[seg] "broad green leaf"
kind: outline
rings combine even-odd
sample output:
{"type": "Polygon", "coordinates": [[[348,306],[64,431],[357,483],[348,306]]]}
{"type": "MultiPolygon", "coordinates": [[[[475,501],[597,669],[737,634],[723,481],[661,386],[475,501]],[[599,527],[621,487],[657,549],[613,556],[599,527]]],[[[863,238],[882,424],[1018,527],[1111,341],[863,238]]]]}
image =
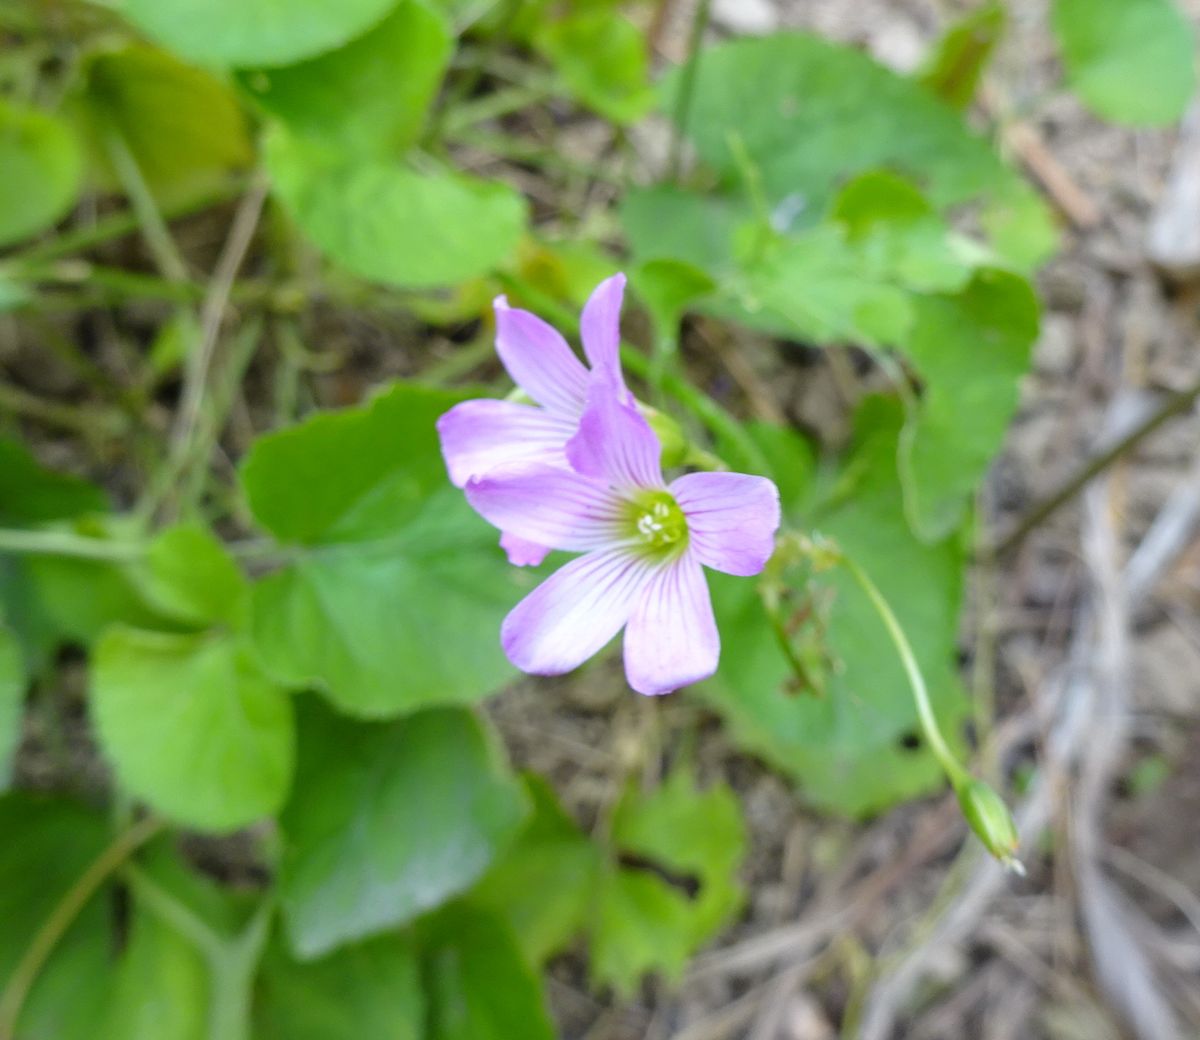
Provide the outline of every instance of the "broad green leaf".
{"type": "Polygon", "coordinates": [[[231,172],[248,165],[254,156],[247,125],[232,91],[210,73],[185,64],[163,51],[137,43],[97,53],[85,64],[83,86],[80,98],[103,168],[108,169],[108,139],[115,136],[128,148],[152,191],[167,204],[180,204],[209,192],[231,172]]]}
{"type": "Polygon", "coordinates": [[[1195,36],[1191,26],[1173,0],[1056,0],[1052,13],[1052,25],[1059,40],[1070,86],[1096,114],[1119,123],[1159,125],[1172,123],[1182,115],[1195,89],[1195,36]]]}
{"type": "Polygon", "coordinates": [[[723,276],[734,270],[733,244],[737,233],[753,217],[748,203],[736,197],[707,193],[692,192],[673,185],[659,185],[645,188],[634,188],[624,194],[619,209],[622,226],[634,256],[639,262],[676,261],[695,266],[713,276],[723,276]]]}
{"type": "Polygon", "coordinates": [[[15,636],[7,627],[0,625],[0,792],[6,790],[11,783],[13,759],[20,742],[26,686],[25,670],[20,646],[15,636]]]}
{"type": "Polygon", "coordinates": [[[989,256],[985,250],[964,237],[954,235],[946,223],[912,183],[887,171],[872,171],[854,178],[840,191],[833,204],[832,218],[843,226],[865,272],[888,279],[908,290],[941,292],[959,290],[970,280],[972,266],[989,256]]]}
{"type": "MultiPolygon", "coordinates": [[[[33,937],[69,889],[100,854],[108,841],[108,828],[103,814],[64,800],[14,793],[0,799],[0,908],[0,990],[6,984],[33,937]]],[[[87,1040],[94,1037],[108,999],[108,970],[113,940],[110,924],[110,907],[102,896],[88,902],[56,946],[30,992],[17,1027],[16,1040],[87,1040]]]]}
{"type": "Polygon", "coordinates": [[[691,909],[688,896],[649,870],[613,869],[603,872],[594,896],[595,907],[592,925],[590,949],[591,956],[590,975],[595,985],[611,985],[620,997],[628,999],[635,993],[643,975],[652,971],[661,971],[670,981],[679,981],[692,951],[690,919],[691,909]]]}
{"type": "MultiPolygon", "coordinates": [[[[116,888],[106,883],[80,910],[63,937],[55,944],[26,1001],[14,1040],[203,1040],[208,1036],[209,984],[208,969],[192,945],[149,912],[135,893],[118,902],[116,888]]],[[[12,795],[0,800],[0,830],[6,838],[0,853],[0,984],[2,988],[21,953],[67,892],[99,857],[109,838],[104,815],[66,801],[12,795]]]]}
{"type": "Polygon", "coordinates": [[[630,273],[631,284],[649,312],[658,342],[672,345],[678,340],[680,322],[689,307],[715,290],[716,282],[698,266],[681,260],[661,259],[648,261],[635,267],[630,273]]]}
{"type": "Polygon", "coordinates": [[[454,44],[443,17],[418,0],[402,0],[393,13],[365,34],[337,50],[298,64],[272,69],[243,70],[238,73],[239,82],[266,111],[283,121],[294,135],[343,146],[358,156],[395,157],[416,140],[442,79],[454,44]]]}
{"type": "Polygon", "coordinates": [[[81,185],[83,169],[82,153],[69,127],[48,113],[15,105],[0,98],[0,169],[4,170],[0,183],[0,248],[46,230],[66,214],[76,201],[81,185]]]}
{"type": "Polygon", "coordinates": [[[469,906],[454,903],[421,924],[420,935],[430,1014],[426,1040],[554,1040],[555,1033],[547,1013],[538,977],[522,957],[513,933],[500,918],[469,906]]]}
{"type": "Polygon", "coordinates": [[[29,526],[60,519],[69,519],[87,513],[107,511],[108,505],[104,493],[93,485],[77,477],[43,468],[20,442],[0,437],[0,524],[11,526],[29,526]]]}
{"type": "Polygon", "coordinates": [[[141,587],[148,601],[164,613],[198,625],[225,623],[240,627],[246,620],[249,589],[244,575],[223,545],[207,528],[193,524],[179,524],[163,531],[154,538],[147,553],[146,565],[141,575],[141,587]]]}
{"type": "Polygon", "coordinates": [[[907,293],[884,272],[874,272],[847,241],[845,232],[835,225],[828,224],[785,238],[775,238],[757,255],[747,258],[739,277],[731,285],[734,302],[727,312],[750,326],[794,338],[821,343],[851,341],[869,344],[894,344],[903,340],[912,323],[912,307],[907,293]]]}
{"type": "MultiPolygon", "coordinates": [[[[136,870],[128,880],[133,898],[151,912],[157,904],[143,887],[147,881],[156,889],[169,895],[171,900],[203,922],[217,939],[232,943],[245,934],[251,921],[261,910],[263,900],[274,898],[270,893],[263,893],[241,879],[233,883],[224,883],[207,873],[203,873],[182,855],[177,836],[169,831],[147,844],[138,854],[136,870]]],[[[252,851],[270,855],[273,834],[264,834],[252,851]]]]}
{"type": "Polygon", "coordinates": [[[433,709],[390,724],[365,724],[337,717],[312,700],[301,724],[299,766],[293,795],[281,818],[286,840],[279,886],[290,945],[303,960],[318,957],[342,945],[395,928],[465,890],[479,878],[518,830],[527,808],[521,788],[500,757],[491,736],[470,712],[460,709],[433,709]]]}
{"type": "Polygon", "coordinates": [[[100,1031],[94,1034],[109,1040],[205,1040],[209,1035],[210,982],[208,968],[200,953],[176,931],[142,907],[135,901],[131,925],[120,960],[110,984],[109,1005],[100,1031]]]}
{"type": "Polygon", "coordinates": [[[584,104],[616,123],[632,123],[647,113],[654,103],[654,94],[648,82],[648,44],[640,31],[616,10],[575,11],[564,19],[547,21],[535,36],[535,42],[551,61],[573,95],[584,104]]]}
{"type": "Polygon", "coordinates": [[[110,624],[119,623],[145,627],[158,627],[163,621],[162,615],[147,603],[130,568],[125,565],[89,560],[36,554],[14,562],[11,584],[6,582],[5,592],[17,598],[23,609],[9,612],[13,624],[28,647],[45,649],[67,644],[92,645],[110,624]]]}
{"type": "Polygon", "coordinates": [[[660,788],[648,794],[629,788],[614,811],[610,840],[621,865],[611,864],[599,886],[592,922],[592,978],[599,984],[612,985],[619,994],[630,995],[646,972],[661,971],[670,979],[678,980],[689,957],[738,911],[743,896],[735,877],[746,850],[745,829],[736,797],[726,785],[717,785],[704,792],[696,791],[690,769],[677,768],[660,788]]]}
{"type": "MultiPolygon", "coordinates": [[[[909,685],[885,629],[866,597],[844,571],[836,570],[793,582],[793,598],[787,605],[797,619],[824,627],[817,633],[827,654],[823,696],[795,688],[793,673],[768,624],[754,583],[712,574],[710,581],[724,648],[717,677],[697,691],[726,718],[738,743],[800,782],[807,800],[822,808],[861,817],[927,791],[942,781],[940,767],[915,736],[919,731],[909,685]]],[[[935,709],[951,740],[965,704],[955,673],[958,619],[963,585],[963,551],[955,536],[927,545],[912,533],[905,515],[896,461],[904,415],[900,403],[876,398],[864,403],[857,420],[856,447],[833,475],[819,508],[783,504],[792,525],[830,537],[873,578],[905,629],[928,684],[935,709]]]]}
{"type": "Polygon", "coordinates": [[[917,302],[916,320],[906,348],[925,384],[901,441],[900,470],[912,526],[925,540],[947,537],[961,522],[968,499],[999,447],[1018,403],[1019,380],[1028,369],[1039,320],[1037,299],[1031,286],[1021,277],[1001,270],[982,270],[961,295],[921,297],[917,302]]]}
{"type": "Polygon", "coordinates": [[[649,794],[630,789],[619,804],[613,816],[612,843],[625,855],[633,854],[664,869],[669,875],[687,879],[699,889],[691,898],[686,936],[693,950],[707,940],[740,908],[743,893],[735,878],[746,851],[746,834],[737,797],[726,784],[716,784],[704,791],[697,791],[691,771],[685,768],[676,768],[661,787],[649,794]]]}
{"type": "Polygon", "coordinates": [[[461,396],[401,383],[364,408],[320,415],[297,427],[259,439],[243,466],[243,480],[252,509],[260,523],[283,542],[300,543],[292,564],[260,581],[254,588],[252,608],[255,643],[267,667],[288,685],[317,685],[342,710],[365,716],[393,715],[431,704],[477,700],[492,691],[512,673],[498,643],[501,619],[537,577],[506,565],[494,531],[471,512],[461,493],[448,484],[433,424],[461,396]]]}
{"type": "Polygon", "coordinates": [[[700,265],[720,288],[717,294],[697,300],[697,308],[782,336],[823,344],[849,341],[877,345],[902,345],[912,328],[914,291],[958,289],[969,280],[973,267],[993,258],[985,248],[954,232],[910,182],[888,171],[871,171],[851,180],[831,201],[831,212],[823,222],[782,233],[738,206],[702,195],[687,196],[678,189],[658,188],[630,194],[621,214],[634,251],[648,265],[678,262],[654,257],[679,256],[700,265]]]}
{"type": "Polygon", "coordinates": [[[345,946],[317,961],[301,962],[294,960],[280,940],[269,945],[259,974],[255,1006],[255,1040],[345,1040],[354,1036],[382,1040],[425,1040],[425,1001],[420,982],[418,961],[410,938],[399,935],[386,935],[357,944],[345,946]]]}
{"type": "Polygon", "coordinates": [[[119,0],[118,9],[143,32],[182,56],[202,64],[244,66],[288,64],[343,45],[375,24],[394,6],[395,0],[232,0],[119,0]]]}
{"type": "Polygon", "coordinates": [[[1007,26],[1007,13],[1002,3],[991,0],[961,16],[944,34],[917,74],[918,81],[933,93],[956,108],[963,109],[971,104],[984,71],[1007,26]]]}
{"type": "Polygon", "coordinates": [[[450,172],[422,173],[385,159],[364,160],[296,139],[277,127],[266,139],[266,161],[278,198],[303,232],[337,264],[362,277],[397,286],[412,288],[448,285],[485,273],[508,260],[527,224],[524,198],[505,185],[450,172]]]}
{"type": "Polygon", "coordinates": [[[470,894],[472,903],[489,909],[509,922],[524,954],[530,962],[538,965],[560,950],[585,926],[593,888],[600,865],[600,852],[559,805],[549,784],[540,776],[528,775],[525,780],[533,812],[514,842],[470,894]]]}
{"type": "MultiPolygon", "coordinates": [[[[1032,266],[1050,252],[1055,238],[1048,211],[1031,187],[999,160],[986,141],[969,130],[959,115],[913,82],[892,73],[858,51],[811,36],[783,32],[766,38],[737,40],[705,50],[698,67],[686,130],[703,158],[730,188],[756,179],[777,231],[786,233],[812,224],[826,212],[835,193],[848,176],[884,167],[918,182],[939,212],[968,203],[979,205],[994,247],[1013,263],[1032,266]],[[1018,237],[1005,234],[1008,225],[1021,229],[1018,237]]],[[[682,76],[677,70],[666,80],[663,103],[672,112],[682,76]]]]}
{"type": "Polygon", "coordinates": [[[902,338],[912,320],[908,297],[889,274],[872,270],[851,244],[845,227],[828,222],[783,236],[734,201],[709,195],[689,194],[673,187],[630,191],[622,205],[622,221],[636,257],[645,264],[669,262],[674,258],[699,266],[718,285],[719,294],[697,300],[696,308],[777,335],[817,342],[861,341],[871,343],[895,342],[902,338]]]}
{"type": "Polygon", "coordinates": [[[230,831],[276,812],[286,797],[292,772],[294,739],[291,706],[286,693],[264,675],[235,637],[219,633],[181,634],[144,631],[117,626],[107,632],[95,649],[92,676],[92,712],[100,743],[122,786],[161,814],[186,825],[213,831],[230,831]]]}

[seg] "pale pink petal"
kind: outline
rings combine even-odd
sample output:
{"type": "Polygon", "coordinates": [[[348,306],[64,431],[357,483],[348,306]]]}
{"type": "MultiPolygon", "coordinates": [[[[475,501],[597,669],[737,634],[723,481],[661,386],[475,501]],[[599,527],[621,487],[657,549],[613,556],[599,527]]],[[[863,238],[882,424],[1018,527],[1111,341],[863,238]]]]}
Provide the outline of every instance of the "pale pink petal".
{"type": "Polygon", "coordinates": [[[499,466],[520,462],[565,463],[564,446],[576,429],[573,423],[534,406],[493,399],[477,399],[460,403],[441,416],[436,424],[446,465],[452,482],[461,488],[472,476],[482,475],[499,466]]]}
{"type": "Polygon", "coordinates": [[[765,477],[725,472],[687,474],[671,483],[670,490],[687,519],[690,547],[705,566],[734,575],[748,576],[760,573],[774,550],[775,535],[781,520],[779,493],[774,483],[765,477]]]}
{"type": "Polygon", "coordinates": [[[626,279],[624,274],[618,273],[600,283],[586,302],[581,318],[581,335],[584,351],[593,370],[608,372],[620,381],[620,316],[626,279]]]}
{"type": "Polygon", "coordinates": [[[554,549],[584,551],[610,546],[619,536],[619,526],[623,512],[623,503],[607,486],[567,469],[544,466],[527,466],[499,469],[468,481],[464,490],[471,506],[497,528],[518,538],[554,549]]]}
{"type": "Polygon", "coordinates": [[[496,324],[496,350],[504,366],[517,385],[534,400],[559,415],[576,420],[585,405],[588,381],[587,369],[572,351],[564,338],[551,326],[530,312],[509,307],[503,295],[494,300],[496,324]]]}
{"type": "Polygon", "coordinates": [[[604,480],[619,488],[664,488],[660,461],[661,447],[657,437],[635,405],[620,400],[624,389],[612,379],[593,378],[589,392],[587,408],[580,421],[578,433],[567,443],[566,456],[571,466],[579,472],[599,480],[604,480]]]}
{"type": "Polygon", "coordinates": [[[635,603],[627,625],[624,640],[624,656],[627,680],[634,690],[645,695],[665,694],[709,677],[716,671],[720,650],[720,640],[702,567],[690,550],[670,562],[659,564],[635,603]]]}
{"type": "Polygon", "coordinates": [[[518,537],[510,533],[506,532],[501,535],[500,546],[506,553],[509,563],[515,566],[539,566],[552,549],[518,537]]]}
{"type": "Polygon", "coordinates": [[[530,674],[555,675],[571,671],[602,648],[627,621],[633,603],[652,572],[652,564],[622,548],[590,553],[567,564],[535,589],[510,612],[502,625],[501,641],[508,658],[518,668],[530,674]]]}

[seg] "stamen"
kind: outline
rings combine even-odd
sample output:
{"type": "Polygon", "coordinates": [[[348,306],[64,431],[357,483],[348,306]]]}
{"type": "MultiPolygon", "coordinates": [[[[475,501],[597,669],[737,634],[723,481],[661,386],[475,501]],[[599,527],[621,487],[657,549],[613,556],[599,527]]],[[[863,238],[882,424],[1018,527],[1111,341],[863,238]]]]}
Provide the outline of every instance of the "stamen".
{"type": "Polygon", "coordinates": [[[668,492],[646,492],[629,502],[630,534],[654,556],[680,550],[686,546],[688,534],[686,516],[668,492]]]}

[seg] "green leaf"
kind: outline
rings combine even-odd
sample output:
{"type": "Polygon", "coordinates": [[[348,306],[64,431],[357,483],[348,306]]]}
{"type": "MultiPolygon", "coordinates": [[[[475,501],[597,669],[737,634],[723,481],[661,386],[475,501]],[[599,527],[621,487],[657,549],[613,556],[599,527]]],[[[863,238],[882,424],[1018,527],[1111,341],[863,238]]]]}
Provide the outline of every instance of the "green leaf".
{"type": "Polygon", "coordinates": [[[845,233],[835,225],[824,225],[790,237],[775,239],[758,255],[748,259],[739,278],[730,285],[735,302],[726,313],[755,328],[808,341],[827,343],[847,340],[871,344],[893,344],[903,340],[912,322],[912,309],[907,293],[884,274],[873,272],[847,243],[845,233]]]}
{"type": "Polygon", "coordinates": [[[119,10],[147,35],[186,58],[202,64],[244,66],[288,64],[343,45],[375,24],[394,6],[395,0],[275,0],[121,0],[119,10]]]}
{"type": "Polygon", "coordinates": [[[419,979],[419,964],[410,938],[399,935],[386,935],[358,944],[345,946],[317,961],[299,962],[292,958],[282,942],[273,942],[268,948],[260,971],[255,1008],[255,1037],[259,1040],[342,1040],[357,1037],[385,1040],[425,1040],[425,1002],[419,979]]]}
{"type": "Polygon", "coordinates": [[[423,923],[420,929],[425,976],[429,990],[430,1016],[426,1040],[554,1040],[555,1032],[549,1018],[537,976],[521,956],[514,935],[498,917],[461,904],[453,904],[423,923]]]}
{"type": "Polygon", "coordinates": [[[81,150],[69,127],[49,114],[0,100],[0,168],[5,172],[0,181],[0,246],[6,246],[46,230],[64,216],[74,205],[81,186],[83,167],[81,150]]]}
{"type": "Polygon", "coordinates": [[[669,874],[694,880],[699,889],[690,906],[687,937],[693,950],[714,935],[740,908],[743,893],[735,878],[746,851],[746,832],[737,798],[727,784],[716,784],[704,791],[697,791],[690,769],[676,768],[661,787],[649,794],[630,789],[619,804],[613,816],[612,841],[617,848],[665,868],[669,874]]]}
{"type": "MultiPolygon", "coordinates": [[[[186,65],[167,53],[144,45],[133,44],[96,54],[84,65],[81,104],[96,142],[103,170],[109,168],[107,138],[115,135],[128,148],[151,190],[166,204],[181,205],[214,189],[233,171],[248,166],[254,155],[245,119],[232,92],[209,72],[186,65]]],[[[120,183],[110,171],[108,183],[120,183]]]]}
{"type": "Polygon", "coordinates": [[[680,322],[689,307],[697,301],[706,297],[716,289],[716,282],[699,267],[681,260],[662,259],[648,261],[635,267],[630,273],[630,280],[638,296],[646,306],[654,326],[656,338],[659,342],[674,344],[678,338],[680,322]]]}
{"type": "Polygon", "coordinates": [[[615,10],[601,9],[574,13],[564,19],[545,22],[535,37],[536,46],[550,59],[573,95],[584,104],[617,124],[634,123],[649,111],[654,102],[654,93],[649,84],[647,44],[642,32],[615,10]]]}
{"type": "MultiPolygon", "coordinates": [[[[108,830],[103,814],[68,801],[15,793],[0,799],[0,899],[0,988],[6,983],[38,930],[74,883],[105,848],[108,830]]],[[[29,994],[17,1026],[16,1040],[86,1040],[96,1037],[96,1022],[102,1019],[107,1001],[112,938],[108,903],[101,897],[89,901],[57,944],[29,994]]]]}
{"type": "Polygon", "coordinates": [[[5,791],[11,783],[13,760],[20,742],[26,686],[25,670],[20,646],[15,636],[7,627],[0,625],[0,792],[5,791]]]}
{"type": "MultiPolygon", "coordinates": [[[[984,247],[954,232],[913,184],[889,171],[870,171],[851,180],[831,201],[831,213],[819,224],[795,228],[785,234],[733,204],[702,195],[688,196],[675,189],[651,189],[628,196],[621,214],[636,256],[657,257],[666,252],[700,264],[720,288],[718,294],[697,300],[701,309],[774,334],[816,343],[855,342],[878,345],[902,345],[912,328],[914,292],[961,288],[970,278],[973,267],[995,259],[984,247]]],[[[648,260],[645,266],[679,261],[648,260]]]]}
{"type": "Polygon", "coordinates": [[[493,690],[512,673],[497,639],[501,620],[537,576],[508,566],[496,545],[496,532],[481,521],[447,480],[433,423],[462,396],[400,383],[367,407],[320,415],[299,426],[258,440],[243,467],[243,483],[257,520],[282,541],[303,544],[291,565],[257,583],[251,600],[255,643],[267,667],[289,685],[318,685],[341,710],[368,716],[392,715],[431,704],[477,700],[493,690]]]}
{"type": "Polygon", "coordinates": [[[645,973],[658,969],[677,982],[689,957],[738,911],[743,894],[735,878],[746,850],[746,834],[737,799],[727,785],[719,784],[703,792],[696,791],[690,769],[676,768],[661,787],[649,793],[628,789],[613,814],[611,840],[623,866],[611,866],[599,888],[592,933],[592,976],[598,984],[612,985],[619,994],[630,996],[645,973]]]}
{"type": "Polygon", "coordinates": [[[265,159],[280,202],[307,236],[336,263],[359,276],[388,284],[412,288],[448,285],[485,273],[509,259],[527,223],[524,198],[508,186],[455,173],[419,173],[396,162],[374,159],[365,161],[336,150],[300,141],[277,128],[267,136],[265,159]]]}
{"type": "Polygon", "coordinates": [[[1055,0],[1051,22],[1059,40],[1069,85],[1096,114],[1112,121],[1137,125],[1160,125],[1172,123],[1182,115],[1195,89],[1195,37],[1190,23],[1172,0],[1055,0]]]}
{"type": "MultiPolygon", "coordinates": [[[[207,968],[191,945],[144,910],[137,899],[125,902],[118,936],[115,887],[105,884],[84,906],[49,955],[30,992],[16,1028],[17,1040],[205,1040],[210,990],[207,968]]],[[[0,828],[6,838],[0,856],[0,985],[4,984],[36,933],[106,846],[108,829],[103,815],[66,801],[11,794],[0,801],[0,828]]]]}
{"type": "Polygon", "coordinates": [[[676,981],[681,977],[691,952],[690,906],[687,895],[649,871],[620,869],[603,872],[595,894],[595,910],[591,938],[591,977],[596,985],[611,985],[621,998],[628,999],[634,994],[643,975],[652,971],[662,971],[670,981],[676,981]]]}
{"type": "Polygon", "coordinates": [[[552,788],[542,777],[530,774],[524,780],[534,811],[514,842],[470,894],[471,902],[494,912],[508,921],[527,961],[538,965],[560,950],[585,926],[601,853],[558,804],[552,788]]]}
{"type": "Polygon", "coordinates": [[[8,526],[30,526],[60,519],[69,519],[86,513],[107,511],[108,505],[105,494],[97,487],[77,477],[43,468],[20,442],[0,437],[0,524],[8,526]]]}
{"type": "MultiPolygon", "coordinates": [[[[797,621],[810,617],[803,631],[812,633],[825,656],[824,695],[794,688],[794,675],[768,624],[754,583],[712,574],[710,584],[724,645],[717,677],[697,691],[726,718],[738,743],[800,782],[808,801],[822,808],[855,816],[867,815],[935,788],[943,779],[937,762],[914,736],[919,732],[910,687],[880,619],[861,590],[845,572],[838,570],[809,577],[791,576],[792,598],[785,603],[797,621]]],[[[791,525],[829,536],[872,577],[904,627],[929,686],[936,713],[951,741],[965,704],[955,672],[958,621],[963,585],[963,551],[956,537],[926,545],[913,534],[905,517],[896,461],[904,415],[900,403],[874,397],[864,404],[856,421],[856,445],[826,485],[821,507],[786,501],[784,505],[791,525]]]]}
{"type": "Polygon", "coordinates": [[[905,289],[921,291],[952,291],[960,289],[970,280],[972,266],[990,255],[986,251],[966,238],[954,235],[947,224],[912,183],[887,171],[871,171],[849,181],[834,200],[832,218],[843,226],[864,270],[878,277],[889,279],[905,289]]]}
{"type": "Polygon", "coordinates": [[[984,71],[1007,27],[1007,12],[1002,4],[992,0],[967,13],[956,21],[941,38],[916,75],[919,83],[955,108],[964,109],[971,104],[984,71]]]}
{"type": "Polygon", "coordinates": [[[124,788],[170,819],[205,830],[230,831],[275,813],[287,795],[293,764],[293,727],[291,705],[285,692],[263,675],[244,648],[231,636],[216,633],[182,634],[143,631],[119,626],[108,631],[94,650],[91,708],[102,748],[124,788]]]}
{"type": "Polygon", "coordinates": [[[110,624],[121,623],[143,627],[160,627],[164,618],[146,602],[130,567],[106,562],[42,555],[12,561],[9,580],[3,583],[6,601],[19,603],[19,609],[10,608],[11,622],[35,656],[64,644],[92,645],[110,624]]]}
{"type": "MultiPolygon", "coordinates": [[[[850,176],[883,167],[917,181],[939,212],[968,203],[979,205],[994,247],[1014,264],[1033,266],[1052,250],[1055,236],[1048,211],[1033,189],[998,159],[985,140],[969,130],[958,113],[928,94],[922,87],[883,68],[858,51],[811,36],[783,32],[766,38],[737,40],[705,50],[698,67],[687,129],[701,156],[731,189],[760,190],[776,230],[785,233],[811,225],[826,212],[839,186],[850,176]],[[1019,237],[1005,234],[1009,226],[1020,228],[1019,237]],[[757,188],[746,188],[747,177],[759,181],[757,188]]],[[[672,112],[682,75],[676,70],[664,84],[663,105],[672,112]]]]}
{"type": "Polygon", "coordinates": [[[1028,369],[1040,319],[1036,294],[1025,278],[999,270],[982,270],[961,295],[919,298],[916,319],[906,350],[926,383],[901,440],[900,469],[912,527],[926,540],[944,539],[960,525],[968,499],[999,447],[1018,404],[1019,381],[1028,369]]]}
{"type": "Polygon", "coordinates": [[[276,69],[241,70],[238,75],[239,82],[266,111],[283,121],[295,136],[340,145],[360,156],[395,157],[417,139],[446,69],[454,45],[444,18],[418,0],[402,0],[396,10],[370,31],[337,50],[301,63],[276,69]]]}
{"type": "Polygon", "coordinates": [[[331,715],[313,700],[301,721],[299,768],[293,796],[281,818],[287,843],[279,883],[290,946],[303,959],[318,957],[343,944],[377,934],[404,923],[466,889],[480,877],[518,829],[527,809],[520,786],[504,765],[489,733],[468,710],[436,708],[387,725],[358,723],[331,715]]]}
{"type": "Polygon", "coordinates": [[[154,538],[147,552],[146,565],[140,584],[147,600],[157,609],[173,617],[199,625],[225,622],[236,628],[244,625],[247,615],[249,588],[245,577],[222,543],[207,528],[194,524],[179,524],[163,531],[154,538]]]}
{"type": "Polygon", "coordinates": [[[198,951],[169,926],[139,907],[135,903],[136,910],[120,961],[110,982],[109,1008],[99,1035],[109,1040],[205,1040],[208,1035],[210,988],[208,967],[198,951]]]}

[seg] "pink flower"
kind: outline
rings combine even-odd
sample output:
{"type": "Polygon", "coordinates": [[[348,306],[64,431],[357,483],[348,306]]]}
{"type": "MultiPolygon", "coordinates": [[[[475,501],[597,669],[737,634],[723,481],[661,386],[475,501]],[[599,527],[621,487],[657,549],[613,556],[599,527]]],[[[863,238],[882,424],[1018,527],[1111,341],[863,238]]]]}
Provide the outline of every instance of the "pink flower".
{"type": "MultiPolygon", "coordinates": [[[[510,307],[502,294],[495,299],[496,347],[500,360],[518,388],[535,403],[527,404],[509,400],[479,399],[462,402],[443,415],[436,424],[450,479],[458,487],[499,467],[518,462],[534,462],[566,467],[565,444],[575,435],[586,405],[590,374],[559,332],[531,312],[510,307]]],[[[581,314],[581,339],[592,373],[601,373],[620,384],[619,323],[626,278],[620,272],[600,283],[590,296],[581,314]]],[[[549,550],[504,530],[500,542],[514,565],[538,565],[549,550]]]]}
{"type": "Polygon", "coordinates": [[[562,674],[576,668],[624,628],[624,660],[629,685],[642,694],[663,694],[711,676],[717,668],[720,645],[703,567],[743,576],[761,572],[772,552],[780,519],[779,492],[767,478],[733,473],[693,473],[667,484],[661,470],[659,441],[617,380],[594,375],[586,409],[564,454],[571,468],[534,458],[469,478],[464,488],[472,507],[502,531],[537,545],[584,553],[543,582],[511,611],[502,626],[501,639],[506,655],[521,671],[544,675],[562,674]]]}

